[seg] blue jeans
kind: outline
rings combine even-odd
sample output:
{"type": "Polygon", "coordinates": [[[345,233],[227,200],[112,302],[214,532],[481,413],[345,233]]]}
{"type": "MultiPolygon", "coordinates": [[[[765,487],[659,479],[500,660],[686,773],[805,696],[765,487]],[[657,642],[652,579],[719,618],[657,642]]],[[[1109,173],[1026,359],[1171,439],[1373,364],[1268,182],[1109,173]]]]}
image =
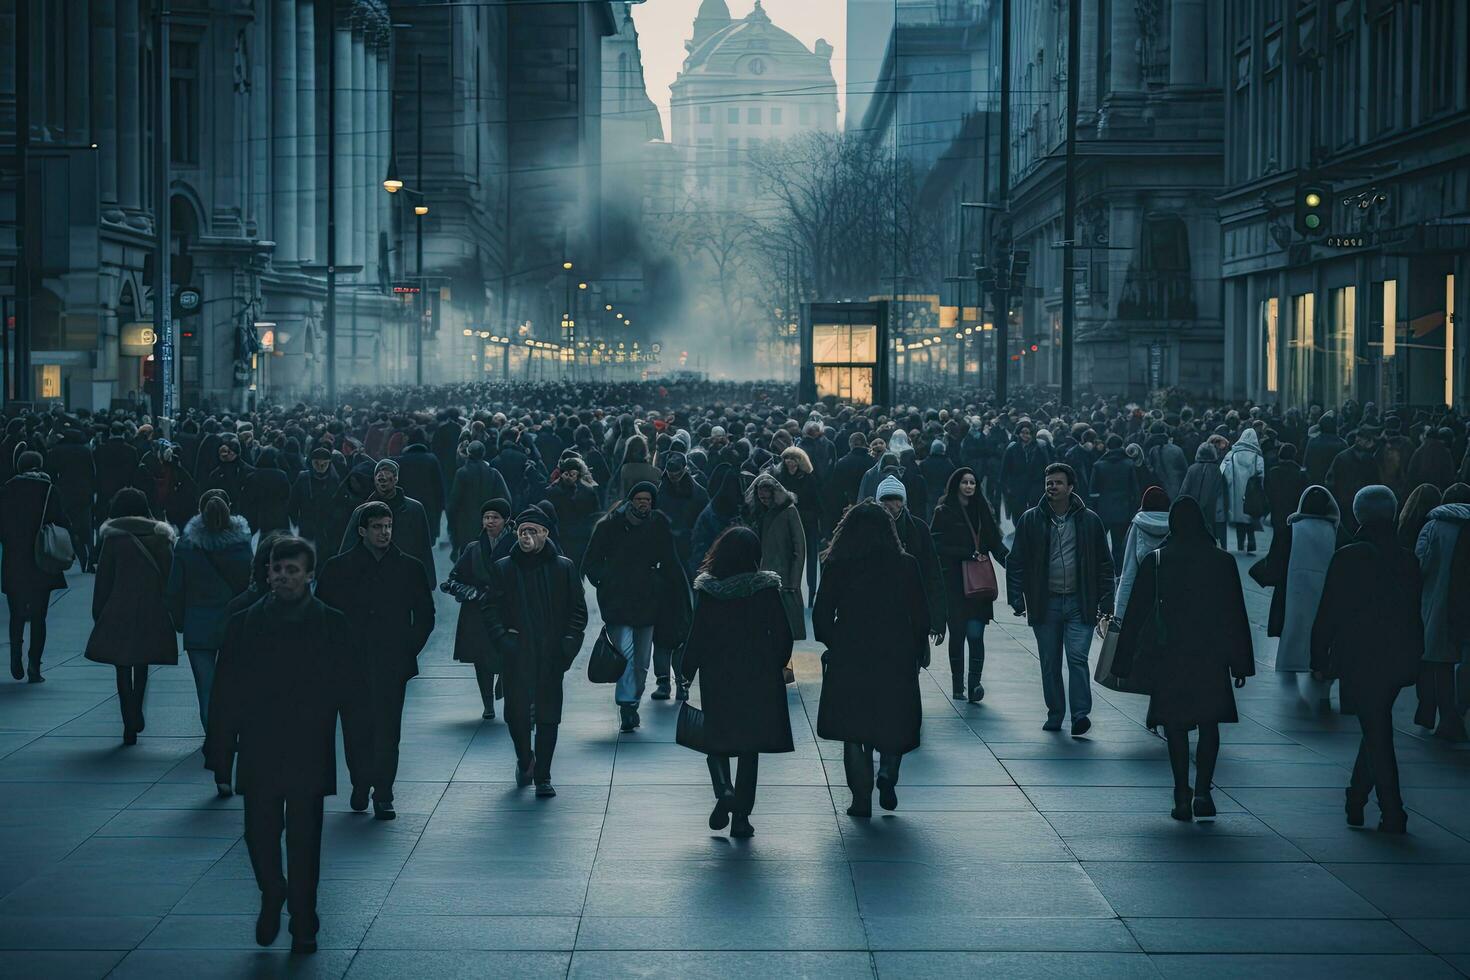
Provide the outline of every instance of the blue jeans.
{"type": "Polygon", "coordinates": [[[207,733],[207,725],[209,706],[216,666],[217,650],[186,650],[195,684],[198,698],[201,725],[207,733]]]}
{"type": "Polygon", "coordinates": [[[1089,715],[1092,703],[1089,657],[1093,626],[1083,615],[1078,596],[1050,596],[1045,620],[1033,625],[1039,651],[1043,690],[1049,721],[1061,721],[1069,700],[1073,723],[1089,715]],[[1069,673],[1065,698],[1061,668],[1064,649],[1069,673]]]}
{"type": "Polygon", "coordinates": [[[610,639],[627,659],[627,666],[615,689],[615,700],[618,705],[636,705],[640,703],[650,665],[654,626],[631,626],[607,624],[606,628],[610,639]]]}

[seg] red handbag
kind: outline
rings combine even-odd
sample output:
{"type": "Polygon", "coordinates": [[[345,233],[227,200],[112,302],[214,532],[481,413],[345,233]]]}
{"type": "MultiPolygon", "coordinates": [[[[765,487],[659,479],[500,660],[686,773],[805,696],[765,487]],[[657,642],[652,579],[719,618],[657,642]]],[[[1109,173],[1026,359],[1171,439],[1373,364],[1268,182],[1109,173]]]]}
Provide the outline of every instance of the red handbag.
{"type": "Polygon", "coordinates": [[[998,584],[992,563],[988,555],[981,550],[977,532],[970,522],[969,515],[961,504],[960,508],[971,533],[978,559],[974,560],[966,560],[961,563],[962,584],[965,597],[989,601],[995,600],[999,593],[998,584]]]}

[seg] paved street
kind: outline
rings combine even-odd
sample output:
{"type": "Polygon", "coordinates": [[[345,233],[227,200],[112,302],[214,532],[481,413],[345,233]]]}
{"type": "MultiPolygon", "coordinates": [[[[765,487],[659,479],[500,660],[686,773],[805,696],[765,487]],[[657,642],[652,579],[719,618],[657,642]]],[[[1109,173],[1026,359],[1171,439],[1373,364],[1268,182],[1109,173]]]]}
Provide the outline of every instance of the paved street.
{"type": "Polygon", "coordinates": [[[556,800],[537,800],[511,782],[513,755],[503,722],[482,722],[472,671],[451,661],[453,603],[438,595],[443,619],[409,691],[395,823],[349,813],[345,794],[329,800],[323,863],[321,952],[291,963],[286,931],[271,951],[252,945],[257,895],[242,842],[239,798],[220,802],[200,765],[197,711],[188,666],[156,669],[149,684],[146,733],[123,749],[111,669],[83,661],[92,578],[72,573],[73,590],[55,596],[44,686],[0,681],[0,974],[6,977],[347,976],[717,977],[1222,976],[1442,977],[1470,971],[1470,752],[1420,737],[1409,721],[1412,691],[1400,698],[1398,748],[1411,826],[1404,839],[1344,826],[1341,796],[1358,738],[1355,721],[1318,711],[1269,670],[1274,642],[1264,638],[1266,598],[1247,581],[1261,674],[1238,694],[1242,723],[1225,727],[1213,826],[1171,821],[1171,780],[1163,742],[1143,728],[1144,699],[1099,690],[1089,737],[1045,733],[1033,638],[1009,613],[988,630],[987,699],[979,706],[952,703],[946,667],[924,679],[924,746],[903,762],[899,811],[862,822],[846,817],[840,745],[815,739],[819,650],[802,643],[789,699],[797,752],[763,759],[752,841],[733,841],[704,824],[712,800],[702,759],[673,744],[675,703],[645,705],[642,730],[619,737],[609,688],[588,685],[581,661],[567,682],[567,712],[555,763],[556,800]]]}

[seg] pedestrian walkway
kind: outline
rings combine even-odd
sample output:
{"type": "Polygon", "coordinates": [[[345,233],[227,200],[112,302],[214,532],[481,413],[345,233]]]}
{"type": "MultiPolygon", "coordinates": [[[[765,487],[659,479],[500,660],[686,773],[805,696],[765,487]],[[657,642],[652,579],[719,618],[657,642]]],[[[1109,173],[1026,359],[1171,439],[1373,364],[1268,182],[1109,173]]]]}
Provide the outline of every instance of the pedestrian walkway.
{"type": "Polygon", "coordinates": [[[0,977],[229,977],[286,974],[315,977],[700,977],[1225,976],[1438,977],[1470,972],[1470,752],[1421,736],[1410,722],[1412,691],[1400,698],[1398,748],[1411,824],[1407,838],[1345,827],[1342,795],[1358,740],[1355,720],[1320,711],[1269,669],[1274,643],[1263,636],[1267,598],[1246,578],[1260,673],[1238,694],[1242,723],[1224,727],[1213,825],[1171,821],[1171,778],[1163,741],[1143,728],[1144,699],[1097,689],[1092,732],[1083,740],[1040,730],[1044,715],[1031,631],[1007,612],[987,632],[986,700],[977,706],[952,702],[942,649],[923,685],[923,747],[903,761],[899,811],[864,821],[847,818],[840,746],[814,737],[820,670],[816,644],[799,644],[789,702],[797,751],[762,760],[753,839],[739,842],[705,827],[712,797],[703,760],[674,744],[675,702],[645,704],[641,730],[619,737],[610,688],[587,684],[583,658],[569,675],[552,801],[514,787],[514,756],[503,721],[483,722],[473,672],[451,660],[454,604],[438,594],[442,619],[409,689],[394,823],[350,813],[345,792],[328,800],[322,868],[320,953],[290,963],[286,931],[270,951],[252,943],[258,897],[242,841],[239,797],[220,801],[202,764],[195,694],[187,665],[156,669],[148,686],[147,727],[135,747],[123,748],[112,670],[81,659],[90,619],[91,576],[69,574],[73,590],[55,595],[44,686],[0,680],[0,977]]]}

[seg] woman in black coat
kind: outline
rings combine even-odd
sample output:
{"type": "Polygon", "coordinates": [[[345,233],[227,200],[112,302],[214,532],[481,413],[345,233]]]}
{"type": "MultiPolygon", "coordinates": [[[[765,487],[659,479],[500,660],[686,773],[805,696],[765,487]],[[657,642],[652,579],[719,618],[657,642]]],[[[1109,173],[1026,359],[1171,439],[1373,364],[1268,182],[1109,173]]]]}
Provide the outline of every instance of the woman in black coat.
{"type": "Polygon", "coordinates": [[[482,703],[482,720],[495,719],[496,675],[504,672],[500,654],[491,641],[483,617],[480,601],[492,585],[492,570],[496,561],[509,556],[516,543],[514,524],[510,522],[510,502],[503,497],[483,502],[481,509],[481,532],[478,538],[462,550],[447,580],[439,587],[459,603],[453,657],[454,661],[473,664],[482,703]]]}
{"type": "Polygon", "coordinates": [[[793,640],[780,596],[782,582],[776,572],[760,571],[761,545],[753,530],[738,526],[727,529],[715,543],[694,583],[695,605],[681,670],[686,685],[700,675],[700,690],[709,754],[706,758],[717,803],[709,818],[710,829],[723,829],[733,816],[731,837],[744,838],[755,834],[749,820],[755,798],[759,753],[781,753],[794,751],[783,672],[792,650],[793,640]],[[732,783],[731,756],[739,757],[737,779],[732,783]]]}
{"type": "MultiPolygon", "coordinates": [[[[45,522],[68,528],[59,491],[42,469],[43,457],[32,450],[18,454],[15,474],[0,487],[0,576],[0,589],[6,596],[9,618],[10,670],[15,681],[26,677],[31,684],[44,682],[40,667],[47,634],[46,620],[51,590],[67,588],[63,573],[45,571],[35,562],[35,543],[39,529],[45,522]],[[22,664],[24,632],[27,622],[32,629],[27,669],[22,664]]],[[[82,528],[81,534],[89,534],[90,528],[82,528]]]]}
{"type": "Polygon", "coordinates": [[[970,467],[961,467],[952,473],[935,511],[931,533],[945,578],[949,659],[955,699],[966,698],[971,704],[982,700],[985,692],[981,680],[984,663],[984,628],[993,618],[993,598],[972,597],[965,594],[963,566],[981,555],[989,556],[996,567],[1004,568],[1008,553],[993,515],[979,490],[978,478],[970,467]],[[964,656],[967,640],[969,645],[969,684],[966,688],[964,656]]]}
{"type": "Polygon", "coordinates": [[[823,561],[821,580],[812,615],[815,640],[827,646],[817,729],[819,737],[844,741],[844,765],[853,800],[847,814],[857,817],[871,817],[874,750],[880,755],[877,785],[884,810],[897,808],[896,784],[902,755],[919,747],[921,720],[918,671],[927,664],[928,609],[917,560],[902,551],[893,522],[882,505],[868,501],[853,506],[838,523],[823,561]]]}
{"type": "Polygon", "coordinates": [[[578,457],[569,456],[559,462],[557,480],[544,491],[544,498],[553,506],[561,552],[579,569],[600,511],[598,487],[593,481],[588,465],[578,457]]]}
{"type": "Polygon", "coordinates": [[[1216,816],[1210,786],[1220,746],[1219,724],[1238,722],[1231,681],[1243,688],[1245,678],[1254,674],[1251,633],[1236,563],[1218,544],[1195,499],[1181,496],[1169,510],[1169,536],[1162,547],[1144,557],[1137,572],[1119,636],[1113,670],[1118,677],[1129,678],[1136,689],[1151,695],[1146,722],[1150,728],[1164,727],[1175,784],[1173,818],[1185,821],[1216,816]],[[1189,731],[1199,728],[1195,788],[1189,786],[1189,731]]]}

